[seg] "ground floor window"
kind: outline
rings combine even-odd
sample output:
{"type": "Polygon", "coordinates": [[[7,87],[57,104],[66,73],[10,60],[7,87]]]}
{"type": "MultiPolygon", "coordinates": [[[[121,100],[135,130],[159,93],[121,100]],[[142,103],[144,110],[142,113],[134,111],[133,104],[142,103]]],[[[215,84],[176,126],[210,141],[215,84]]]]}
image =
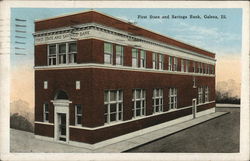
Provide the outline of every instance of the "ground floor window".
{"type": "Polygon", "coordinates": [[[133,100],[132,98],[133,105],[133,109],[132,107],[133,111],[134,117],[143,116],[145,115],[146,97],[145,99],[146,95],[146,93],[145,89],[137,89],[133,90],[133,100]]]}
{"type": "Polygon", "coordinates": [[[154,89],[153,92],[153,103],[152,101],[153,105],[154,113],[161,112],[163,111],[163,89],[154,89]]]}
{"type": "Polygon", "coordinates": [[[121,90],[106,90],[104,93],[104,113],[105,123],[109,123],[122,120],[123,108],[123,94],[121,90]]]}
{"type": "Polygon", "coordinates": [[[49,104],[48,103],[44,103],[43,108],[44,115],[43,119],[44,117],[44,122],[48,122],[49,120],[49,104]]]}
{"type": "Polygon", "coordinates": [[[176,109],[177,107],[177,88],[170,88],[169,91],[169,109],[176,109]]]}
{"type": "Polygon", "coordinates": [[[198,87],[198,104],[204,103],[203,102],[203,88],[202,87],[198,87]]]}
{"type": "Polygon", "coordinates": [[[76,104],[78,105],[75,105],[75,125],[79,125],[77,126],[82,125],[82,106],[80,104],[76,104]]]}
{"type": "Polygon", "coordinates": [[[207,85],[205,88],[205,102],[209,102],[209,89],[207,85]]]}

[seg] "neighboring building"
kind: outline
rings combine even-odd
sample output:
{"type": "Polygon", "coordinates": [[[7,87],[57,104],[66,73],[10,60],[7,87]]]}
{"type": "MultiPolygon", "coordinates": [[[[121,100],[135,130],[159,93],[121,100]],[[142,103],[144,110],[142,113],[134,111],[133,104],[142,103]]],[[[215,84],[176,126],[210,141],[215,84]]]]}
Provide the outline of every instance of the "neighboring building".
{"type": "Polygon", "coordinates": [[[37,138],[68,143],[72,145],[94,148],[134,136],[142,134],[145,128],[153,130],[158,124],[166,125],[173,120],[179,122],[190,119],[198,115],[202,115],[214,112],[215,102],[215,54],[205,50],[184,43],[110,16],[94,11],[88,11],[75,14],[35,21],[35,134],[37,138]]]}

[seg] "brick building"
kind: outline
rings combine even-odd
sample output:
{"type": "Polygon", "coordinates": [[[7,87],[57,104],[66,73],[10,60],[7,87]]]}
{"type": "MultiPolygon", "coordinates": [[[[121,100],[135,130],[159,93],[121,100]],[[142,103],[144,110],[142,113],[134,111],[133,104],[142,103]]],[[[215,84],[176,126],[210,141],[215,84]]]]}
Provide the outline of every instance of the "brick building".
{"type": "Polygon", "coordinates": [[[94,11],[88,11],[79,13],[35,21],[35,108],[35,134],[37,138],[67,143],[72,145],[95,148],[141,134],[175,122],[181,122],[202,115],[214,112],[215,102],[215,54],[210,52],[167,37],[119,19],[94,11]]]}

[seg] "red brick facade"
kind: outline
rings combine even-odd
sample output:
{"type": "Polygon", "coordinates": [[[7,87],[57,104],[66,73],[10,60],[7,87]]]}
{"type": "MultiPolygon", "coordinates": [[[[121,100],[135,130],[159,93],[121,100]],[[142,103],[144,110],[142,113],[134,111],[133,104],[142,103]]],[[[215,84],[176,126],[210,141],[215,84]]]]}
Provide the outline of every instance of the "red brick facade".
{"type": "MultiPolygon", "coordinates": [[[[192,114],[192,101],[194,98],[198,99],[198,87],[208,87],[209,91],[208,100],[206,103],[197,106],[197,112],[215,107],[215,79],[214,72],[215,65],[208,64],[210,73],[205,73],[205,71],[198,73],[198,61],[189,60],[189,72],[180,72],[181,70],[181,58],[176,56],[178,65],[176,72],[169,72],[169,61],[170,57],[168,53],[164,53],[164,59],[163,70],[152,70],[153,65],[152,61],[154,51],[146,50],[146,69],[132,68],[132,47],[123,45],[123,66],[116,66],[116,46],[117,44],[113,43],[112,65],[105,67],[104,60],[104,46],[105,40],[90,38],[88,39],[76,40],[77,48],[76,66],[48,66],[48,44],[35,45],[35,122],[35,134],[50,137],[54,137],[55,109],[53,102],[58,91],[61,90],[67,93],[69,102],[69,140],[92,144],[109,139],[178,118],[192,114]],[[104,108],[104,90],[121,90],[123,94],[123,113],[122,111],[123,118],[120,124],[115,124],[111,126],[105,127],[104,108]],[[146,93],[146,114],[144,118],[134,120],[133,115],[133,89],[145,89],[146,93]],[[154,88],[158,88],[163,90],[163,109],[162,113],[155,115],[153,111],[152,97],[154,88]],[[177,96],[177,108],[174,112],[169,110],[169,88],[176,88],[178,91],[177,96]],[[81,128],[75,128],[75,119],[76,115],[75,107],[76,103],[82,105],[82,113],[81,128]],[[44,119],[44,104],[48,102],[48,123],[40,124],[44,119]],[[80,81],[80,89],[76,89],[76,81],[80,81]],[[48,89],[44,89],[44,81],[47,81],[48,89]],[[96,66],[88,66],[89,63],[96,66]],[[194,74],[194,63],[196,72],[194,74]],[[194,77],[196,86],[194,88],[194,77]]],[[[84,13],[41,21],[35,22],[35,30],[40,31],[84,23],[95,22],[107,26],[111,26],[121,30],[127,31],[131,30],[135,34],[157,40],[172,45],[214,58],[214,54],[160,35],[107,16],[99,13],[90,11],[84,13]]],[[[137,56],[140,57],[140,48],[137,56]]],[[[187,71],[186,66],[183,67],[187,71]]],[[[160,57],[157,57],[158,62],[160,57]]],[[[174,65],[174,60],[171,64],[174,65]]]]}

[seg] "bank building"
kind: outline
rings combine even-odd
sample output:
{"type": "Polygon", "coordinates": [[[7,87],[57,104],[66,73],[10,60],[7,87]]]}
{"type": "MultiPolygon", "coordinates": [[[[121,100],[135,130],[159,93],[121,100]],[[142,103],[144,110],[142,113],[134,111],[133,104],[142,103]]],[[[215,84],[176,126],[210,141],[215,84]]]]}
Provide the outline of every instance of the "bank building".
{"type": "Polygon", "coordinates": [[[171,124],[183,122],[215,111],[215,54],[200,48],[187,44],[125,21],[96,11],[91,10],[83,12],[66,15],[35,21],[35,31],[34,35],[35,43],[35,132],[36,138],[58,142],[93,149],[143,134],[148,131],[152,131],[171,124]]]}

